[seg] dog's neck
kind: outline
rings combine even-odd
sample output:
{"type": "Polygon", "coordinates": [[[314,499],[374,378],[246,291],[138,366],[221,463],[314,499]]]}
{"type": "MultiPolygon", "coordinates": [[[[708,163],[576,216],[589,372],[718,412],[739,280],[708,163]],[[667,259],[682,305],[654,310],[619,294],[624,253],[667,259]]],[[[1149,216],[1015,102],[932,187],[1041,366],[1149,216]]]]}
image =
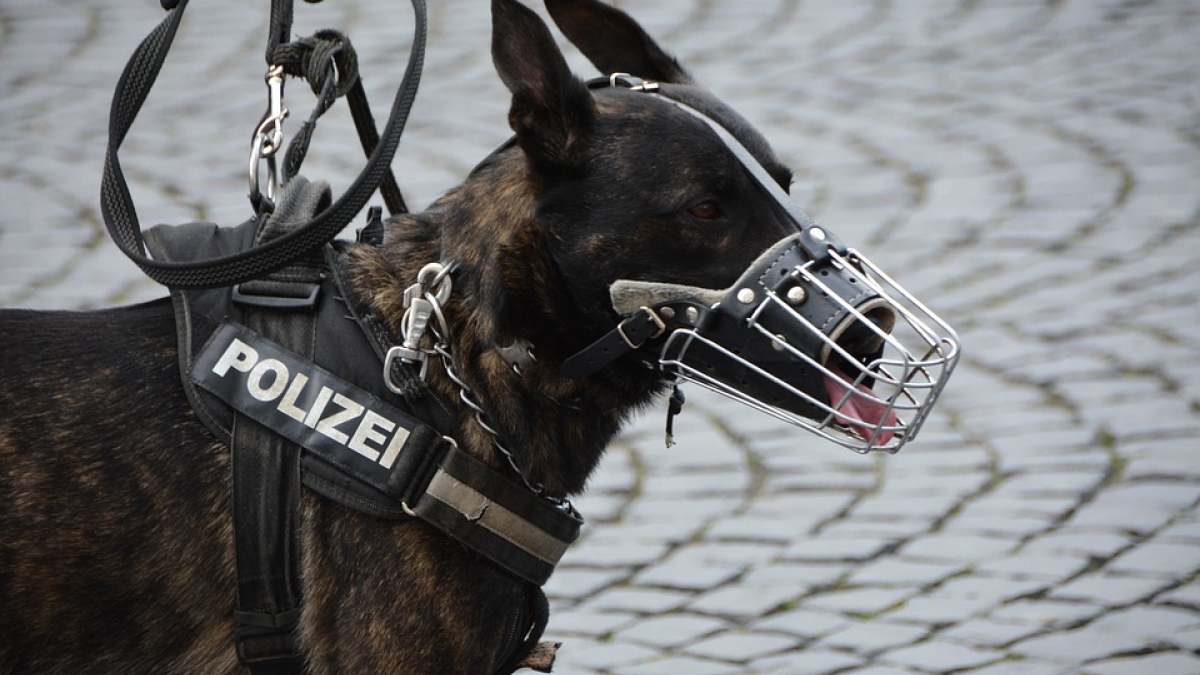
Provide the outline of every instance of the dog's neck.
{"type": "MultiPolygon", "coordinates": [[[[631,412],[647,404],[664,386],[655,371],[627,358],[584,380],[571,380],[558,373],[564,360],[609,327],[613,318],[583,312],[547,249],[535,216],[535,193],[523,161],[510,155],[477,172],[423,213],[400,218],[390,223],[383,246],[355,248],[351,257],[351,278],[360,294],[390,322],[393,333],[399,335],[405,289],[416,281],[418,271],[428,262],[454,263],[453,292],[444,309],[456,373],[471,387],[473,397],[529,479],[555,497],[580,493],[604,450],[631,412]],[[514,353],[532,349],[534,356],[515,370],[511,363],[514,353]]],[[[460,388],[449,378],[439,358],[432,358],[426,380],[430,388],[457,407],[454,436],[462,448],[501,471],[513,473],[494,441],[460,399],[460,388]]]]}

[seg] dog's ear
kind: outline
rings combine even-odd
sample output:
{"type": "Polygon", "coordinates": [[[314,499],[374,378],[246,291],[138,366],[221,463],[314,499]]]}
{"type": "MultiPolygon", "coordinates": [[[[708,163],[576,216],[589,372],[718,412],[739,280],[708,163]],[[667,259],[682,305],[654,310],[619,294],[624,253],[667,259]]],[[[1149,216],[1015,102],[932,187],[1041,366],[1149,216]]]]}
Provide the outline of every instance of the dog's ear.
{"type": "Polygon", "coordinates": [[[690,85],[692,79],[672,56],[665,52],[634,19],[622,11],[597,0],[545,0],[546,6],[555,22],[569,40],[604,74],[625,73],[649,80],[690,85]]]}
{"type": "Polygon", "coordinates": [[[521,146],[538,167],[548,170],[569,170],[581,168],[583,143],[593,127],[595,115],[594,102],[586,84],[573,75],[545,23],[533,12],[515,0],[492,0],[493,30],[492,50],[493,60],[501,79],[512,94],[509,120],[521,146]]]}

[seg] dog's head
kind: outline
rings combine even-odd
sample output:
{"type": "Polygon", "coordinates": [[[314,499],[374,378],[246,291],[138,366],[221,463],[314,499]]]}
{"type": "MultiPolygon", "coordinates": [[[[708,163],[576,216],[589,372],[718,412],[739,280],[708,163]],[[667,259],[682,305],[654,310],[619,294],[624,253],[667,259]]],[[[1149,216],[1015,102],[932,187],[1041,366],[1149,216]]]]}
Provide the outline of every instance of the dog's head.
{"type": "Polygon", "coordinates": [[[831,232],[815,225],[786,194],[792,177],[760,134],[738,114],[702,88],[627,15],[596,0],[545,0],[560,30],[604,73],[619,73],[589,85],[572,74],[543,21],[515,0],[493,0],[493,60],[513,98],[509,118],[537,195],[535,209],[542,239],[565,286],[577,335],[594,345],[568,361],[568,371],[583,377],[610,367],[650,361],[664,378],[696,382],[859,450],[894,450],[914,436],[958,357],[954,332],[858,253],[842,245],[831,232]]]}

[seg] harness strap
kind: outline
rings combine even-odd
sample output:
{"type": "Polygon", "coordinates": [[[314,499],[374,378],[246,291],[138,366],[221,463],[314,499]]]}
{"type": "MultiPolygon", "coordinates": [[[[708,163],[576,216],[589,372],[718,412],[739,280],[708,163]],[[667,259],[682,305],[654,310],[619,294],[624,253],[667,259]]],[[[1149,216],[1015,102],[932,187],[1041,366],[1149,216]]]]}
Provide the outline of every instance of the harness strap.
{"type": "Polygon", "coordinates": [[[305,448],[301,465],[303,482],[324,495],[356,509],[387,517],[394,510],[426,521],[521,579],[542,586],[569,545],[576,540],[583,521],[573,513],[565,512],[461,450],[434,429],[294,353],[236,323],[223,322],[198,355],[189,374],[193,382],[273,433],[305,448]]]}
{"type": "Polygon", "coordinates": [[[518,607],[515,625],[517,631],[513,636],[513,640],[502,649],[495,671],[496,675],[508,675],[523,668],[528,668],[541,672],[550,672],[560,643],[539,643],[549,620],[549,605],[545,595],[540,587],[529,584],[526,588],[526,601],[523,607],[518,607]]]}
{"type": "MultiPolygon", "coordinates": [[[[300,579],[299,502],[301,487],[301,447],[245,415],[237,413],[232,428],[233,500],[235,547],[238,580],[235,643],[239,661],[255,675],[292,675],[300,673],[305,660],[296,647],[294,633],[302,599],[300,579]]],[[[315,321],[316,291],[320,286],[320,258],[298,262],[265,280],[242,284],[234,302],[242,306],[246,327],[311,360],[315,350],[315,321]]]]}

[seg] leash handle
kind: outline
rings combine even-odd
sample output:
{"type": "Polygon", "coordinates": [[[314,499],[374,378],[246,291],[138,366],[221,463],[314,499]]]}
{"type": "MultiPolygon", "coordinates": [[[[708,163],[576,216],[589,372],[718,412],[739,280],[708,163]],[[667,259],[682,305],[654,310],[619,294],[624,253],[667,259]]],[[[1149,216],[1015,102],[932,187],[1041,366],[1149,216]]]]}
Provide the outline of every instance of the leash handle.
{"type": "MultiPolygon", "coordinates": [[[[426,0],[411,0],[415,16],[414,37],[403,81],[395,96],[388,121],[364,168],[345,192],[324,211],[289,233],[245,251],[214,259],[194,261],[156,261],[148,256],[136,211],[119,159],[119,149],[151,90],[176,34],[188,0],[163,0],[169,14],[137,47],[127,63],[115,89],[110,111],[109,136],[101,185],[101,213],[109,234],[122,252],[158,283],[175,288],[204,288],[228,286],[251,280],[281,269],[310,251],[331,241],[361,210],[385,180],[417,92],[423,68],[427,29],[426,0]]],[[[279,17],[274,9],[281,1],[273,0],[272,40],[283,36],[280,17],[290,23],[290,3],[284,2],[279,17]]]]}

